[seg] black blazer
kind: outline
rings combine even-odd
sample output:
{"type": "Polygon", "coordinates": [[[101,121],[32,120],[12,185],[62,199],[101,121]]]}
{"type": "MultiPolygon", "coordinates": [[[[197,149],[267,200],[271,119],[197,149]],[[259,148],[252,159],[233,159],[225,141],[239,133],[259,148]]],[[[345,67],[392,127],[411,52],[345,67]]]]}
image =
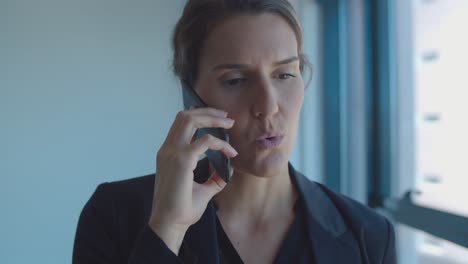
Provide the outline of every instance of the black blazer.
{"type": "MultiPolygon", "coordinates": [[[[117,182],[100,184],[84,208],[80,217],[76,233],[73,255],[73,264],[107,263],[181,263],[181,261],[147,225],[151,211],[154,183],[154,174],[117,182]]],[[[388,220],[368,207],[335,192],[320,184],[309,180],[290,165],[290,174],[306,207],[307,232],[316,263],[320,264],[353,263],[385,264],[396,263],[394,229],[388,220]]],[[[184,238],[182,247],[188,248],[192,255],[192,263],[219,263],[214,204],[210,202],[200,220],[189,228],[184,238]]],[[[197,181],[208,173],[206,160],[201,160],[194,173],[197,181]]]]}

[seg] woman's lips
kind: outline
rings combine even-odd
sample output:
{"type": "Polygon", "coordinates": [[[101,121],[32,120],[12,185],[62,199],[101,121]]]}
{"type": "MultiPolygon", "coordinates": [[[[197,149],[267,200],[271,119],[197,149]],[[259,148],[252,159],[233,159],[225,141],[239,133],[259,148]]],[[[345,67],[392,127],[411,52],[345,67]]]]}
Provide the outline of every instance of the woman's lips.
{"type": "Polygon", "coordinates": [[[257,145],[262,148],[265,149],[273,148],[281,144],[282,141],[284,136],[271,136],[273,137],[269,137],[262,139],[256,140],[257,145]]]}

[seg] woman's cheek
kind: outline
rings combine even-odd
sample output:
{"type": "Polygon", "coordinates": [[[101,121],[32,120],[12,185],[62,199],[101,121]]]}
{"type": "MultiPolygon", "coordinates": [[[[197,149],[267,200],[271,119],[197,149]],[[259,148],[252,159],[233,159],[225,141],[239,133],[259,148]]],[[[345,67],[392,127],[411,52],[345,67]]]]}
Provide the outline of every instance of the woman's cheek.
{"type": "Polygon", "coordinates": [[[240,141],[241,136],[245,131],[245,126],[241,123],[243,123],[240,119],[231,117],[232,118],[235,120],[233,127],[230,129],[228,131],[231,141],[235,142],[240,141]]]}
{"type": "Polygon", "coordinates": [[[282,98],[282,103],[287,110],[287,112],[299,112],[304,98],[304,88],[299,85],[295,86],[297,87],[290,87],[293,89],[287,89],[281,94],[280,98],[282,98]]]}

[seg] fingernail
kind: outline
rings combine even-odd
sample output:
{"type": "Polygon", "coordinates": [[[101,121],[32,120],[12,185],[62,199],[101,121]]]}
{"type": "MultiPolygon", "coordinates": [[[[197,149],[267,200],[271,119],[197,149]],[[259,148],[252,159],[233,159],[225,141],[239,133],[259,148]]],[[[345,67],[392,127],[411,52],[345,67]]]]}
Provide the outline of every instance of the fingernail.
{"type": "Polygon", "coordinates": [[[234,157],[238,155],[239,153],[234,149],[232,149],[234,154],[234,157]]]}
{"type": "Polygon", "coordinates": [[[230,125],[233,125],[235,121],[235,120],[228,118],[227,119],[230,125]]]}

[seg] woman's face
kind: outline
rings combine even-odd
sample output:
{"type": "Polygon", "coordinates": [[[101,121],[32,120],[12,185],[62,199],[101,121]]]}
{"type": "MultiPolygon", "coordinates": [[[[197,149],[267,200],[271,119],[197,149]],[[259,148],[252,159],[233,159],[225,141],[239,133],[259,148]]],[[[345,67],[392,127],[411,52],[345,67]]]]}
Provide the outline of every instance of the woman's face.
{"type": "Polygon", "coordinates": [[[295,143],[299,117],[304,95],[304,85],[300,70],[298,57],[297,42],[294,31],[284,19],[277,15],[266,13],[265,14],[236,16],[225,21],[211,31],[202,48],[197,81],[194,86],[196,91],[207,104],[213,107],[227,111],[229,117],[235,120],[234,126],[228,131],[231,145],[239,152],[238,156],[231,160],[232,166],[238,171],[266,177],[279,173],[286,166],[295,143]]]}

